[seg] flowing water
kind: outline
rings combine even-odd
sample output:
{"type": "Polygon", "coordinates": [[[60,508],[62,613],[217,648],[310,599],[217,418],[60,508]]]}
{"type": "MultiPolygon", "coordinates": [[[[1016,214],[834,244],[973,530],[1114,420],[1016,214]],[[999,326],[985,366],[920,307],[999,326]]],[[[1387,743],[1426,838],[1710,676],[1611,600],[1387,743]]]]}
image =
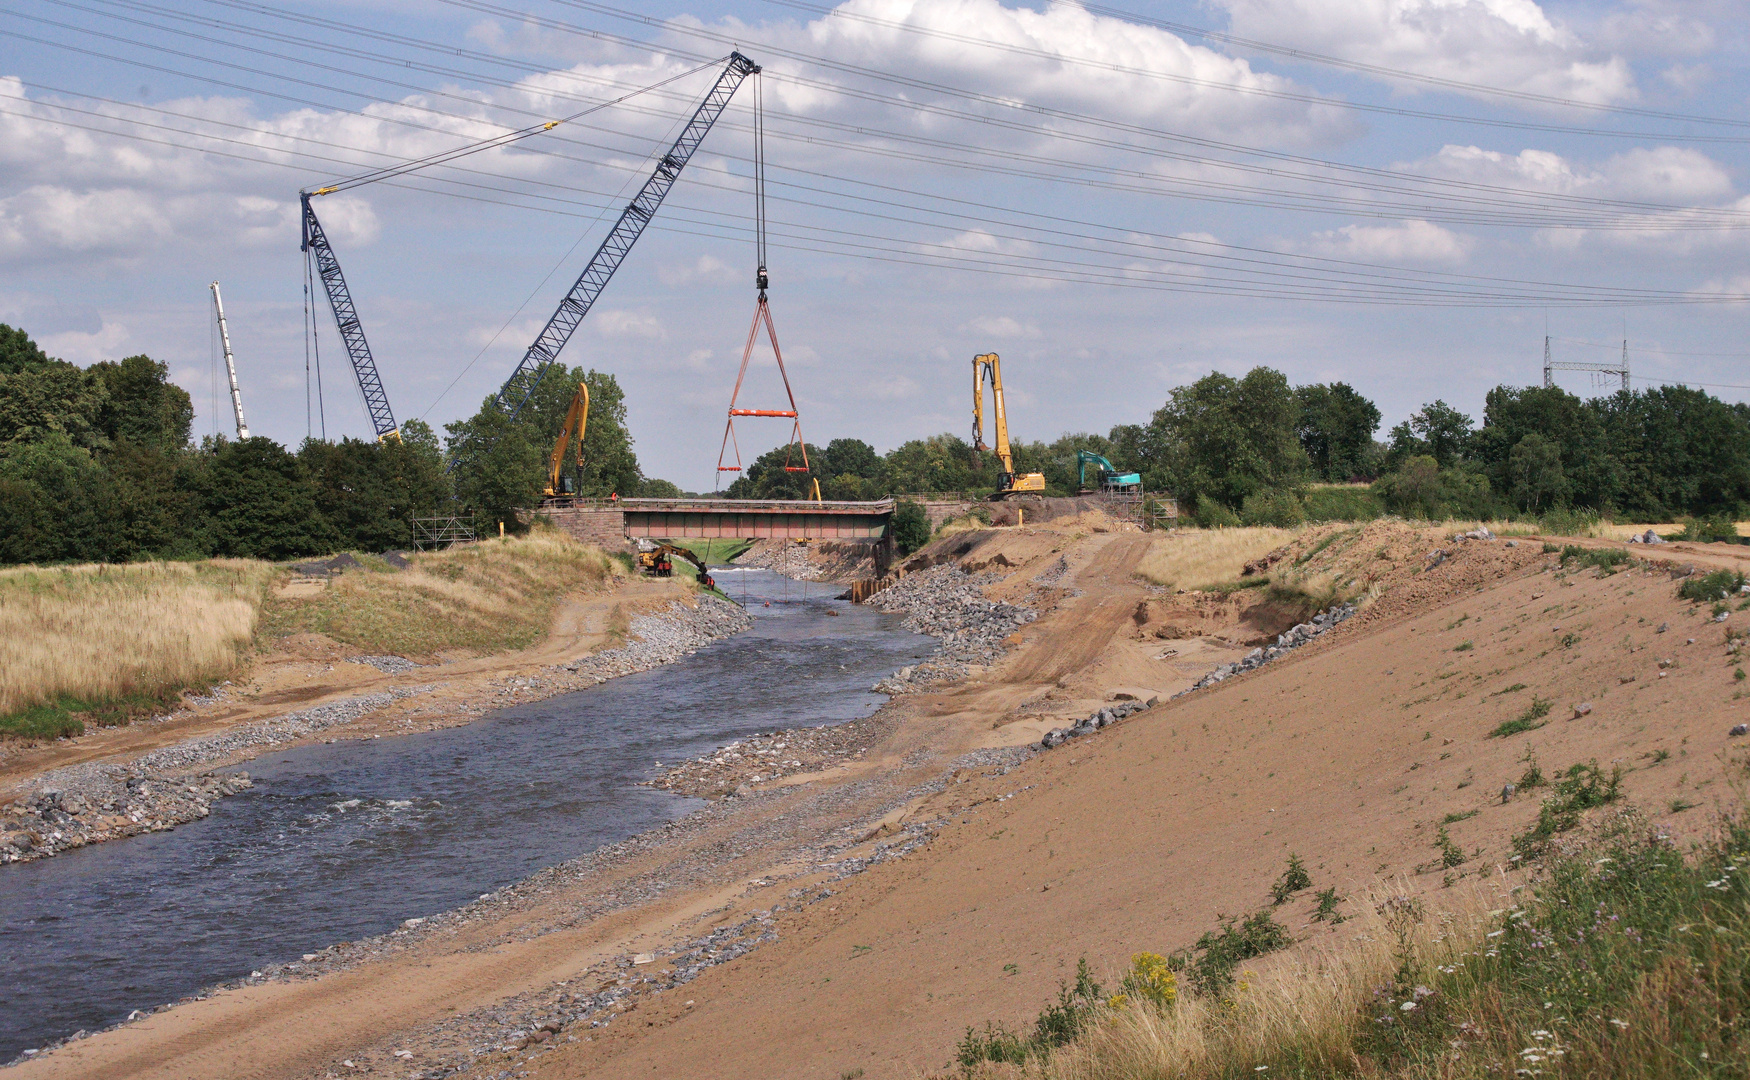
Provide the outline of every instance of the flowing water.
{"type": "Polygon", "coordinates": [[[755,628],[666,666],[545,701],[502,710],[464,727],[396,738],[309,746],[249,762],[255,788],[215,803],[210,817],[169,832],[107,843],[0,870],[0,1061],[81,1029],[92,1030],[210,985],[336,942],[383,933],[405,919],[452,908],[532,873],[686,814],[699,802],[635,785],[661,762],[675,763],[757,731],[840,722],[869,714],[886,699],[868,689],[874,681],[932,651],[932,641],[899,629],[898,618],[829,599],[829,587],[792,582],[763,571],[720,571],[718,581],[755,616],[755,628]]]}

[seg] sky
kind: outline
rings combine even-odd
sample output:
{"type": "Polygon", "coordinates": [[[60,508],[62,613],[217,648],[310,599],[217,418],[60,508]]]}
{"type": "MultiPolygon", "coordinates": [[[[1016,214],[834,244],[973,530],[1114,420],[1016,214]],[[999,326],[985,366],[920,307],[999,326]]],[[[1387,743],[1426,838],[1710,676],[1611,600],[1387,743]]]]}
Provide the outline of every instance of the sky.
{"type": "MultiPolygon", "coordinates": [[[[725,419],[755,308],[754,122],[763,117],[771,313],[807,440],[860,437],[881,450],[944,430],[969,435],[968,371],[975,353],[1001,354],[1014,437],[1031,440],[1146,421],[1178,384],[1268,364],[1298,384],[1344,380],[1379,404],[1388,427],[1438,397],[1479,419],[1489,388],[1540,382],[1547,334],[1556,362],[1619,361],[1626,338],[1635,388],[1679,382],[1750,401],[1747,24],[1730,0],[1534,3],[1528,0],[1114,0],[1114,6],[1041,0],[652,0],[358,0],[4,0],[0,22],[0,321],[26,329],[49,353],[80,364],[144,353],[164,362],[196,402],[196,436],[231,430],[208,283],[220,281],[250,431],[294,445],[310,435],[370,437],[372,430],[320,286],[308,305],[297,192],[565,117],[553,130],[317,200],[398,422],[420,417],[437,428],[473,413],[508,375],[736,48],[763,67],[736,95],[562,356],[619,377],[645,474],[707,492],[734,477],[719,470],[725,419]]],[[[739,408],[785,408],[784,387],[762,341],[740,390],[739,408]]],[[[788,439],[788,421],[745,417],[735,424],[743,460],[788,439]]],[[[1616,378],[1559,370],[1557,384],[1583,396],[1615,389],[1616,378]]]]}

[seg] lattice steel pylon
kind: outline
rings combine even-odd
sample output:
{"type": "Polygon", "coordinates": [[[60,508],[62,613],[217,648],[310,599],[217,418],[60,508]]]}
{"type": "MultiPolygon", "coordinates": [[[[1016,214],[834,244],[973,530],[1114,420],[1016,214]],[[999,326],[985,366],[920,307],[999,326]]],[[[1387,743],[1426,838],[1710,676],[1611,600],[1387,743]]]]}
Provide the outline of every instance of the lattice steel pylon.
{"type": "Polygon", "coordinates": [[[724,472],[742,472],[742,464],[734,424],[737,417],[772,417],[793,419],[793,426],[784,466],[787,472],[810,472],[806,445],[801,432],[798,408],[787,375],[769,309],[767,293],[769,282],[766,254],[766,220],[764,198],[763,103],[762,88],[756,81],[754,177],[756,212],[757,303],[728,410],[725,432],[717,465],[719,483],[724,472]],[[745,409],[736,407],[759,331],[764,326],[786,394],[789,409],[745,409]],[[801,465],[791,463],[799,450],[801,465]],[[724,464],[732,453],[734,465],[724,464]]]}
{"type": "Polygon", "coordinates": [[[1554,386],[1552,371],[1560,370],[1587,371],[1599,376],[1620,376],[1622,391],[1630,390],[1630,370],[1627,338],[1623,339],[1621,363],[1599,362],[1552,362],[1551,337],[1546,334],[1545,341],[1543,372],[1543,386],[1548,389],[1554,386]]]}

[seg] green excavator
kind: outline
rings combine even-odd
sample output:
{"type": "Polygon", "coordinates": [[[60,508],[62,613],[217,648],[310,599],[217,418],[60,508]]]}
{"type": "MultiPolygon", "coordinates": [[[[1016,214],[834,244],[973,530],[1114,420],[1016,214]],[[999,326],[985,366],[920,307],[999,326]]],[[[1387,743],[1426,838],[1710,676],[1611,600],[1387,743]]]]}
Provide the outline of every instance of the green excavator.
{"type": "Polygon", "coordinates": [[[1089,487],[1089,476],[1090,466],[1094,471],[1099,491],[1140,491],[1142,484],[1140,474],[1135,472],[1122,473],[1104,456],[1085,450],[1077,450],[1079,486],[1083,492],[1097,489],[1089,487]]]}

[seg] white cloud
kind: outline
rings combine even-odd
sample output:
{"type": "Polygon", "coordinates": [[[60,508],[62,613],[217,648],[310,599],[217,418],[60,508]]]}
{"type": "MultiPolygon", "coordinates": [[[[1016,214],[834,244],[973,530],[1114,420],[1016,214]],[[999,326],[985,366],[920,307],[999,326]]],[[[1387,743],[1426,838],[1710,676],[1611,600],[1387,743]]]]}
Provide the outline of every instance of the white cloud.
{"type": "MultiPolygon", "coordinates": [[[[1626,59],[1598,49],[1563,23],[1554,20],[1533,0],[1218,0],[1231,14],[1234,33],[1417,74],[1600,103],[1628,101],[1636,97],[1633,73],[1626,59]]],[[[1418,84],[1400,81],[1399,85],[1410,90],[1418,84]]]]}
{"type": "Polygon", "coordinates": [[[1018,339],[1038,339],[1041,335],[1039,328],[1033,323],[1020,321],[1008,316],[991,317],[981,316],[970,320],[965,324],[965,328],[987,337],[1009,340],[1018,339]]]}
{"type": "MultiPolygon", "coordinates": [[[[709,254],[699,256],[695,261],[685,264],[667,264],[657,269],[658,279],[665,285],[678,286],[702,280],[716,282],[731,280],[732,276],[728,265],[709,254]]],[[[746,277],[751,281],[753,276],[749,272],[746,277]]]]}
{"type": "Polygon", "coordinates": [[[44,335],[38,343],[48,355],[71,362],[83,367],[99,361],[114,361],[132,353],[130,332],[126,326],[105,319],[98,330],[92,332],[68,331],[44,335]]]}
{"type": "Polygon", "coordinates": [[[616,338],[642,338],[659,340],[667,336],[661,321],[651,314],[620,309],[608,309],[592,312],[590,320],[596,332],[605,337],[616,338]]]}
{"type": "Polygon", "coordinates": [[[1441,177],[1553,193],[1613,199],[1661,201],[1679,205],[1713,203],[1731,196],[1733,187],[1729,170],[1697,150],[1674,147],[1635,148],[1594,163],[1577,162],[1550,151],[1527,149],[1515,155],[1469,146],[1447,145],[1434,155],[1407,168],[1441,177]]]}
{"type": "Polygon", "coordinates": [[[1311,247],[1320,253],[1368,261],[1391,263],[1462,263],[1474,245],[1474,238],[1453,232],[1425,220],[1408,220],[1390,225],[1352,225],[1314,234],[1311,247]]]}

